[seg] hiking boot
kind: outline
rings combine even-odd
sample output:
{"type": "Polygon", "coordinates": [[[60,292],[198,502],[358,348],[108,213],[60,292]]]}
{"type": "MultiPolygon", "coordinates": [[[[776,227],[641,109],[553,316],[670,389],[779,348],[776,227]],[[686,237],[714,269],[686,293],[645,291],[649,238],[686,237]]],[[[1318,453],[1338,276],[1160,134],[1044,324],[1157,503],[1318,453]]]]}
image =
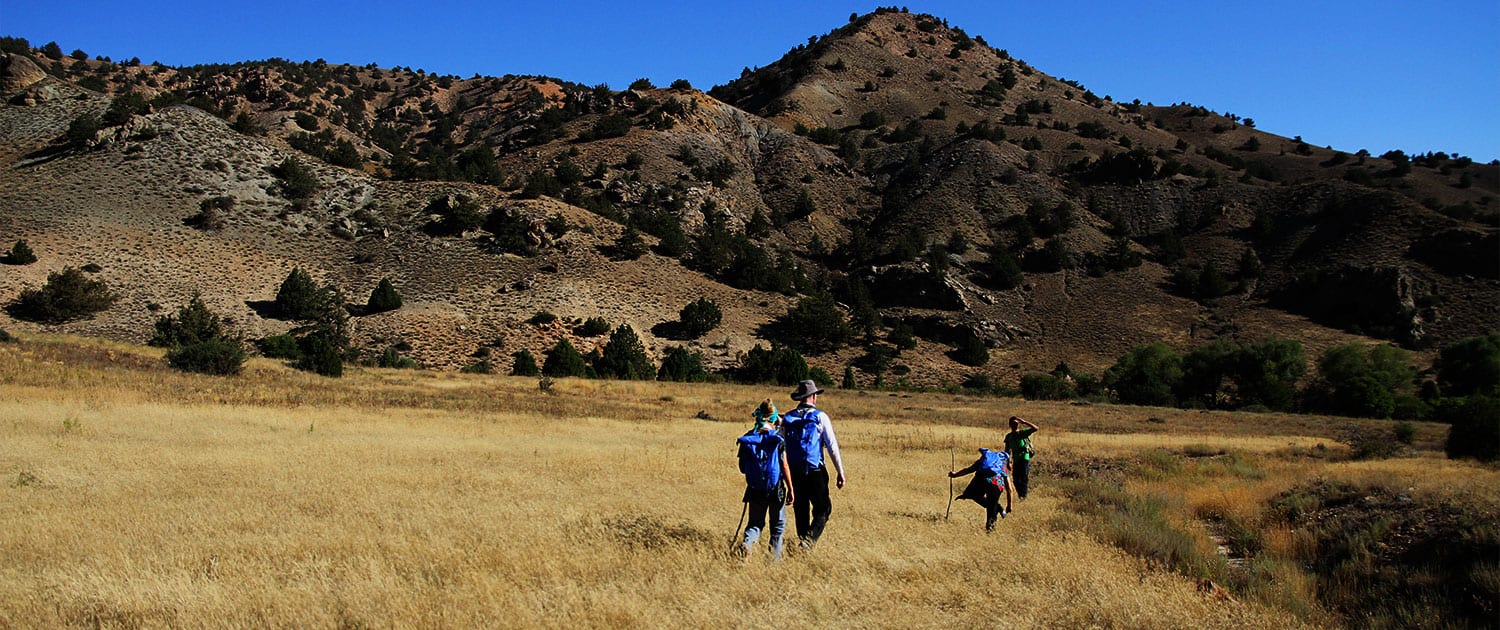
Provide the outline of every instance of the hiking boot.
{"type": "Polygon", "coordinates": [[[799,539],[798,547],[801,551],[807,553],[811,553],[813,546],[813,542],[807,539],[799,539]]]}

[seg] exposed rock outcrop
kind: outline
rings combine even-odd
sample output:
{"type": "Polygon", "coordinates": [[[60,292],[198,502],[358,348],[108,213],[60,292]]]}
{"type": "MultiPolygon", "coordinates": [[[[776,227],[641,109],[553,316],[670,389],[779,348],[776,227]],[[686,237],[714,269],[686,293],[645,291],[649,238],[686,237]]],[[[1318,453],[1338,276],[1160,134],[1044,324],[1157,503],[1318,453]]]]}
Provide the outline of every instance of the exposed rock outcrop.
{"type": "Polygon", "coordinates": [[[10,54],[0,54],[0,94],[7,95],[14,94],[46,78],[46,73],[32,61],[26,57],[10,54]]]}

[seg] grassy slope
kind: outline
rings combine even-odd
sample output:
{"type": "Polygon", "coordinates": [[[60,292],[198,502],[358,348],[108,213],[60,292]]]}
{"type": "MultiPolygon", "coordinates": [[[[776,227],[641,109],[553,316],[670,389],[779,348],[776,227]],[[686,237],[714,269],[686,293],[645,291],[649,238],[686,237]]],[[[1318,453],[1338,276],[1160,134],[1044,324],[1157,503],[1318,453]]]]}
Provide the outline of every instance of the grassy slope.
{"type": "MultiPolygon", "coordinates": [[[[1300,475],[1366,475],[1370,466],[1294,461],[1283,455],[1335,442],[1296,419],[1107,407],[1084,408],[944,395],[866,395],[832,390],[823,402],[838,426],[850,474],[819,552],[770,566],[761,554],[745,565],[722,555],[738,514],[741,482],[732,465],[732,442],[755,400],[768,395],[784,400],[782,388],[563,381],[545,396],[531,379],[373,370],[330,381],[256,359],[241,379],[203,378],[166,371],[154,350],[98,342],[31,337],[0,347],[0,625],[267,625],[754,626],[775,625],[940,626],[963,624],[1034,626],[1229,627],[1286,623],[1284,612],[1249,598],[1221,599],[1199,592],[1190,578],[1159,570],[1094,539],[1070,513],[1050,471],[1167,446],[1193,452],[1225,447],[1265,469],[1289,466],[1300,475]],[[943,520],[949,449],[998,443],[998,426],[1010,413],[1023,413],[1045,427],[1035,495],[989,537],[981,533],[981,510],[965,501],[943,520]]],[[[1437,463],[1429,454],[1383,464],[1381,471],[1428,492],[1454,492],[1452,480],[1472,479],[1468,492],[1494,505],[1495,471],[1444,464],[1440,483],[1418,483],[1418,466],[1437,463]]],[[[1158,476],[1137,481],[1202,502],[1214,477],[1188,493],[1158,476]]],[[[1223,475],[1228,486],[1255,485],[1244,475],[1223,475]]],[[[1435,442],[1437,428],[1423,425],[1418,441],[1435,442]]]]}

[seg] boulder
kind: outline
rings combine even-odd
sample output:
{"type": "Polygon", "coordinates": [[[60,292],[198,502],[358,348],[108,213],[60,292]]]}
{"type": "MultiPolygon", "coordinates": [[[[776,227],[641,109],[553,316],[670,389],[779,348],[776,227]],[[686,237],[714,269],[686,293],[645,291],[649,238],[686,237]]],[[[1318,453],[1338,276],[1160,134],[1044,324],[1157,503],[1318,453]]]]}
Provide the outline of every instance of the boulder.
{"type": "Polygon", "coordinates": [[[47,74],[29,58],[12,54],[0,54],[0,94],[14,94],[46,78],[47,74]]]}

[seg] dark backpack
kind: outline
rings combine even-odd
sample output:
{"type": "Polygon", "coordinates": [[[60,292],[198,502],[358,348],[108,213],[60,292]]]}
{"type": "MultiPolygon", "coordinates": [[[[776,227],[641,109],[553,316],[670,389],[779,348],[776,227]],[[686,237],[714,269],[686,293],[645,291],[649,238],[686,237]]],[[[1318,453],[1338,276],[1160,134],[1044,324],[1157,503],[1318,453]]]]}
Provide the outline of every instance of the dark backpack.
{"type": "Polygon", "coordinates": [[[821,437],[820,412],[814,407],[800,407],[783,415],[782,430],[787,442],[789,464],[795,473],[801,475],[823,466],[821,437]]]}
{"type": "Polygon", "coordinates": [[[781,482],[780,449],[785,440],[773,432],[753,432],[737,439],[740,471],[745,475],[748,491],[769,494],[776,491],[781,482]]]}

